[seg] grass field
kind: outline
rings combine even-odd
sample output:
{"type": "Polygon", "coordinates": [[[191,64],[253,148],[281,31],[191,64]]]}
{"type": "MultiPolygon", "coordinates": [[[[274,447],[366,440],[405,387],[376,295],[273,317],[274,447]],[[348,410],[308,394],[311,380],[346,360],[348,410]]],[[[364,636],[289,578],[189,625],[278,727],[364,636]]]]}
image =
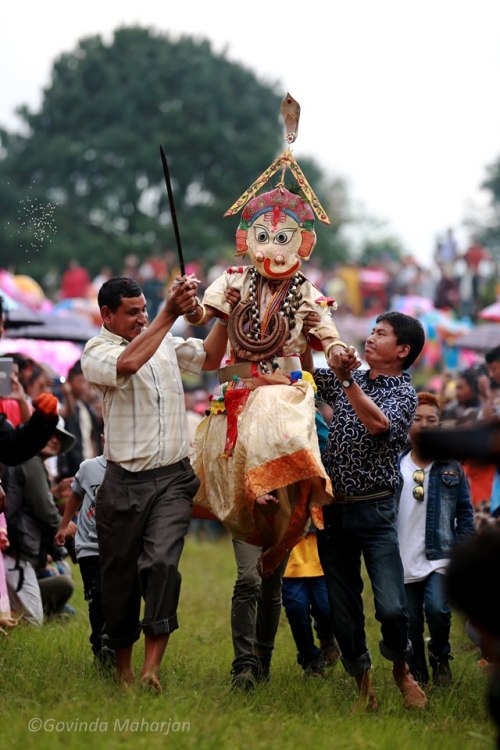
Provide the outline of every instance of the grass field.
{"type": "MultiPolygon", "coordinates": [[[[94,670],[88,639],[87,609],[83,599],[78,569],[74,570],[77,590],[72,601],[79,614],[66,621],[52,621],[40,629],[19,625],[8,638],[0,640],[0,747],[10,750],[37,748],[64,748],[68,750],[94,748],[212,748],[344,750],[474,750],[494,747],[494,732],[484,705],[485,676],[477,666],[478,652],[465,635],[460,617],[454,616],[452,637],[454,685],[449,689],[429,688],[429,709],[424,712],[409,712],[402,707],[401,697],[391,679],[390,665],[378,653],[379,630],[373,616],[370,587],[366,588],[367,628],[374,666],[373,679],[381,707],[377,715],[351,714],[351,707],[356,695],[353,681],[340,665],[329,671],[326,680],[306,679],[295,662],[294,645],[284,613],[279,628],[270,682],[246,696],[229,691],[232,653],[230,633],[230,602],[234,577],[234,562],[230,542],[200,543],[188,538],[181,564],[183,582],[179,612],[180,629],[173,635],[162,668],[163,695],[157,696],[135,688],[126,693],[109,678],[98,675],[94,670]]],[[[140,668],[142,645],[136,645],[136,666],[140,668]]]]}

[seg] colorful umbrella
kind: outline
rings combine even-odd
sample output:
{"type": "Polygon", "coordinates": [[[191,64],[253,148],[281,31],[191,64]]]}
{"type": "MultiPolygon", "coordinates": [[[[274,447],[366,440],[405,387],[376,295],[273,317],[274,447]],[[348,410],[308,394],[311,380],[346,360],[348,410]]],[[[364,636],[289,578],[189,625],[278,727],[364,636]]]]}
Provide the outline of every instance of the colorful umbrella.
{"type": "Polygon", "coordinates": [[[478,313],[478,317],[484,320],[495,322],[500,322],[500,300],[497,300],[496,302],[488,306],[478,313]]]}
{"type": "Polygon", "coordinates": [[[456,347],[484,353],[500,345],[500,324],[492,323],[479,324],[464,335],[457,338],[454,343],[456,347]]]}
{"type": "Polygon", "coordinates": [[[5,328],[17,328],[24,325],[35,325],[42,324],[36,312],[9,296],[5,291],[1,291],[0,294],[2,298],[3,307],[5,315],[5,328]]]}
{"type": "Polygon", "coordinates": [[[96,299],[78,298],[65,298],[54,305],[52,311],[57,314],[62,313],[72,313],[97,326],[101,325],[101,319],[100,310],[98,305],[96,299]]]}
{"type": "Polygon", "coordinates": [[[40,363],[46,365],[58,376],[67,377],[68,371],[73,364],[80,359],[82,351],[82,347],[74,343],[65,341],[49,341],[33,339],[22,339],[18,338],[14,339],[3,338],[0,342],[0,355],[16,352],[31,358],[40,363]]]}

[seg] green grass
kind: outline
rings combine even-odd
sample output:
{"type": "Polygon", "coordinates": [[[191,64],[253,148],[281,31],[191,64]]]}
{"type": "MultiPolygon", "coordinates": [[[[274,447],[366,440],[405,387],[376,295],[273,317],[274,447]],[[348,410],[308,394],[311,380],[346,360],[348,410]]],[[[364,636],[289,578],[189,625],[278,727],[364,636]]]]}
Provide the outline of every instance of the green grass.
{"type": "MultiPolygon", "coordinates": [[[[270,684],[260,686],[250,695],[234,694],[229,691],[232,652],[230,632],[230,603],[235,570],[232,548],[228,539],[212,544],[188,539],[181,563],[183,582],[179,612],[180,629],[172,636],[161,671],[165,692],[159,697],[136,688],[126,693],[109,678],[95,674],[91,656],[86,605],[83,599],[79,570],[75,570],[77,618],[49,622],[40,629],[19,625],[8,638],[0,641],[0,733],[2,749],[57,748],[73,749],[138,747],[157,748],[236,748],[272,750],[307,748],[324,750],[474,750],[494,747],[494,732],[484,705],[485,676],[477,666],[478,652],[468,639],[459,616],[454,617],[452,634],[454,683],[450,689],[428,689],[429,707],[425,712],[409,712],[402,707],[401,697],[391,678],[390,664],[378,654],[379,628],[374,618],[369,584],[366,588],[367,630],[374,664],[373,679],[381,709],[376,715],[350,714],[356,694],[354,682],[339,665],[328,673],[326,680],[305,679],[295,661],[295,648],[284,612],[279,626],[270,684]],[[44,726],[38,731],[29,731],[29,721],[39,717],[44,726]]],[[[140,669],[142,646],[140,642],[135,649],[136,668],[140,669]]]]}

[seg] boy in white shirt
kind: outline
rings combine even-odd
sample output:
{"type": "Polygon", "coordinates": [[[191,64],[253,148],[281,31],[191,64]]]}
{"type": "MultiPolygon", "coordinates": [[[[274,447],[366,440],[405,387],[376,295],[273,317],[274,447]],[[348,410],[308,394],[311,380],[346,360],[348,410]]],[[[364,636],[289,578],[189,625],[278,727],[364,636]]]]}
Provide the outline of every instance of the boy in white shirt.
{"type": "Polygon", "coordinates": [[[418,405],[413,424],[409,433],[410,447],[400,455],[400,468],[402,483],[399,499],[398,522],[398,535],[409,612],[409,635],[413,651],[407,662],[414,678],[425,685],[429,678],[424,646],[424,615],[429,629],[429,660],[435,685],[448,686],[452,678],[449,662],[452,658],[450,643],[451,612],[445,597],[444,577],[452,550],[458,542],[473,534],[473,512],[468,484],[461,465],[457,460],[431,461],[423,459],[419,451],[417,437],[421,430],[440,427],[440,409],[438,399],[433,393],[421,392],[418,396],[418,405]]]}

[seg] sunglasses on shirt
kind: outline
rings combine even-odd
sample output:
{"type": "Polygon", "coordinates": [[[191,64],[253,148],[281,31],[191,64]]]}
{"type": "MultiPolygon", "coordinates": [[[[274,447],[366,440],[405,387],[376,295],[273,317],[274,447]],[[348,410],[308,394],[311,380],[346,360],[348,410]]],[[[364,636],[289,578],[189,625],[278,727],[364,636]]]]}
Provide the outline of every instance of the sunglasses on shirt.
{"type": "Polygon", "coordinates": [[[413,472],[413,480],[416,484],[412,491],[413,496],[418,502],[422,502],[424,499],[424,484],[425,474],[422,469],[418,469],[413,472]]]}

